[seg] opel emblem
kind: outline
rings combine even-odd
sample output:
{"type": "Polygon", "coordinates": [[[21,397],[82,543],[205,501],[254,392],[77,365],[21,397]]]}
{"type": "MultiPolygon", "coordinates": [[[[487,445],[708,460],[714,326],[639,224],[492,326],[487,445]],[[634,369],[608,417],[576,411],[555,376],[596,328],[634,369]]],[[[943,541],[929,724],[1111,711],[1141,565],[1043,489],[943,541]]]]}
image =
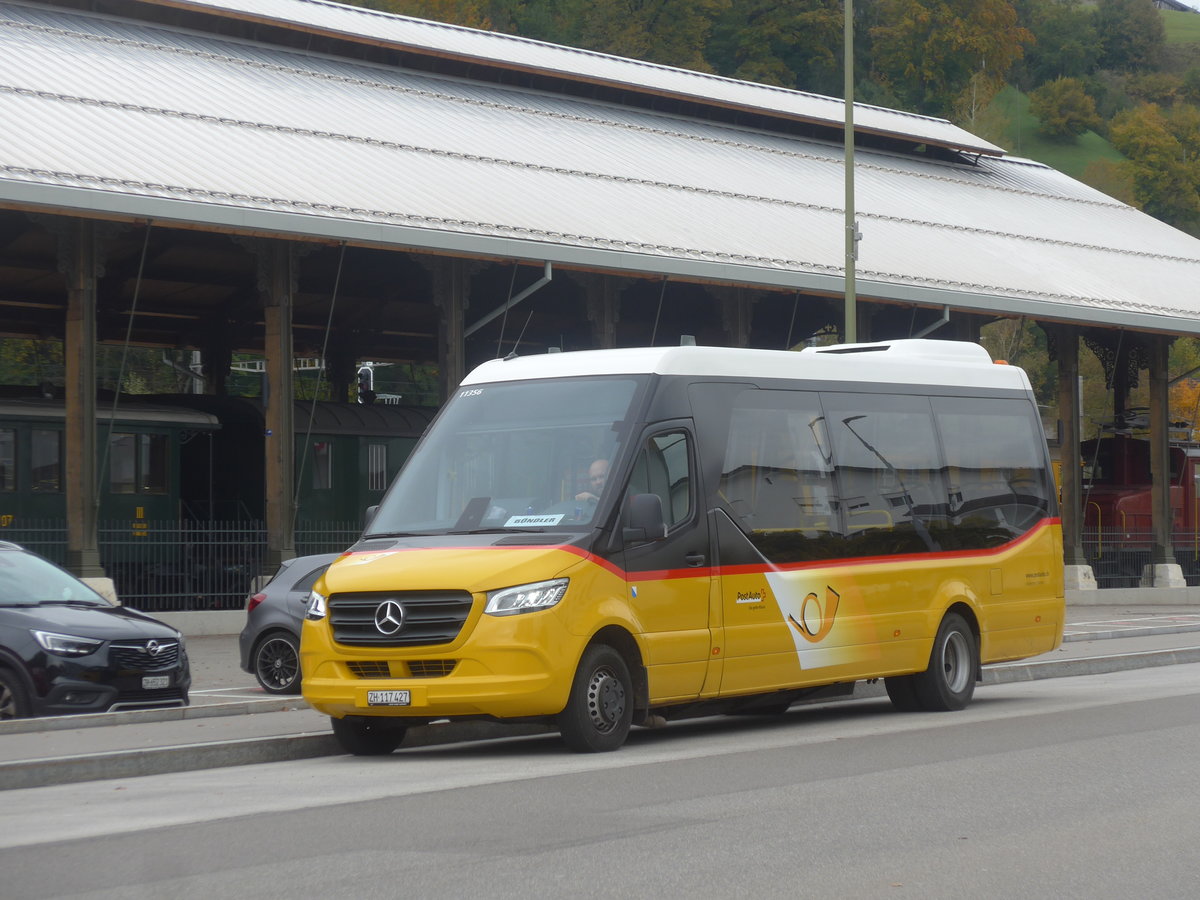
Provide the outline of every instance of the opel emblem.
{"type": "Polygon", "coordinates": [[[156,657],[163,651],[164,647],[155,639],[152,639],[147,642],[145,649],[148,654],[152,657],[156,657]]]}
{"type": "Polygon", "coordinates": [[[387,600],[379,605],[375,611],[374,620],[377,629],[381,634],[390,636],[399,632],[403,626],[405,613],[401,604],[394,600],[387,600]]]}

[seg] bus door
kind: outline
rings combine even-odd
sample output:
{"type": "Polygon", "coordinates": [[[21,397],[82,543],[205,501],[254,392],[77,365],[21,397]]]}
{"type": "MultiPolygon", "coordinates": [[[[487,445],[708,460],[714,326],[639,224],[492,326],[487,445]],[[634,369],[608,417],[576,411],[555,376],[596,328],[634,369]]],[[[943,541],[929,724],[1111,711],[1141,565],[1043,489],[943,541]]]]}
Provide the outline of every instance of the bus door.
{"type": "Polygon", "coordinates": [[[726,695],[793,687],[807,679],[805,672],[819,658],[838,611],[839,598],[820,570],[822,559],[838,542],[839,526],[830,447],[821,402],[816,392],[748,389],[731,399],[715,516],[719,554],[721,613],[724,628],[720,693],[726,695]]]}
{"type": "MultiPolygon", "coordinates": [[[[666,538],[661,540],[626,539],[624,553],[628,595],[646,649],[650,696],[655,703],[695,699],[704,691],[713,650],[710,629],[710,595],[713,580],[710,556],[708,521],[698,501],[696,454],[691,430],[684,423],[659,425],[647,434],[636,456],[625,492],[626,499],[637,494],[654,494],[660,498],[666,526],[666,538]]],[[[617,527],[625,525],[623,516],[617,527]]]]}

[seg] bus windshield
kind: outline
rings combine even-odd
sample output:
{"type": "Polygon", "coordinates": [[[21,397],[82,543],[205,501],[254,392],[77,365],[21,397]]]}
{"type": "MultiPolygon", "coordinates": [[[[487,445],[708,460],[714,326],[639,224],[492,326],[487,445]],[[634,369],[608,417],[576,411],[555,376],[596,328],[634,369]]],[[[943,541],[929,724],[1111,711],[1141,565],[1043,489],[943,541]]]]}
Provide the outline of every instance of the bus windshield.
{"type": "Polygon", "coordinates": [[[609,376],[471,385],[460,388],[410,459],[383,500],[364,536],[559,529],[590,526],[607,496],[608,472],[626,439],[633,401],[642,378],[609,376]]]}

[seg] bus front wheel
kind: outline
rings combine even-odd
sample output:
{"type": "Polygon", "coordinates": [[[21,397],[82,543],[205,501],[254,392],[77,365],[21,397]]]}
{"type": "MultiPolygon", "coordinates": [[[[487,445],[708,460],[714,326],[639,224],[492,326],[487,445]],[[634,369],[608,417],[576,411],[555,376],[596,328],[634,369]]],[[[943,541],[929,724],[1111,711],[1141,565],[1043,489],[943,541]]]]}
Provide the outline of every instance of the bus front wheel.
{"type": "Polygon", "coordinates": [[[605,752],[618,749],[626,740],[632,723],[634,692],[627,664],[617,651],[606,645],[595,644],[586,649],[576,672],[566,707],[557,719],[562,738],[568,748],[576,752],[605,752]]]}
{"type": "Polygon", "coordinates": [[[922,709],[930,711],[951,711],[965,708],[973,696],[978,666],[978,649],[974,633],[965,619],[959,613],[948,613],[942,621],[935,638],[927,670],[911,676],[913,692],[922,709]]]}

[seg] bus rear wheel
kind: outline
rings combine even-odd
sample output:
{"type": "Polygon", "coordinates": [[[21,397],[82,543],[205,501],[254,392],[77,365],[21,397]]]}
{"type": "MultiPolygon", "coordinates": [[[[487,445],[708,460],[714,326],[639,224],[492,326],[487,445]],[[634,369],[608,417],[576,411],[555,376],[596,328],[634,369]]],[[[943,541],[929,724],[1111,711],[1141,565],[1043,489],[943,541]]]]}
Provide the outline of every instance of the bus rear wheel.
{"type": "Polygon", "coordinates": [[[391,754],[401,743],[406,733],[406,727],[384,718],[349,716],[341,719],[332,719],[333,733],[340,746],[349,754],[360,756],[374,756],[391,754]]]}
{"type": "Polygon", "coordinates": [[[923,672],[911,676],[913,691],[922,709],[930,711],[951,711],[966,708],[973,696],[979,659],[976,639],[974,633],[964,618],[959,613],[948,613],[943,619],[936,635],[927,669],[923,672]]]}
{"type": "Polygon", "coordinates": [[[605,752],[618,749],[625,741],[631,728],[634,698],[632,682],[626,662],[618,652],[609,646],[596,644],[587,648],[576,672],[566,707],[557,719],[562,738],[568,748],[576,752],[605,752]]]}

